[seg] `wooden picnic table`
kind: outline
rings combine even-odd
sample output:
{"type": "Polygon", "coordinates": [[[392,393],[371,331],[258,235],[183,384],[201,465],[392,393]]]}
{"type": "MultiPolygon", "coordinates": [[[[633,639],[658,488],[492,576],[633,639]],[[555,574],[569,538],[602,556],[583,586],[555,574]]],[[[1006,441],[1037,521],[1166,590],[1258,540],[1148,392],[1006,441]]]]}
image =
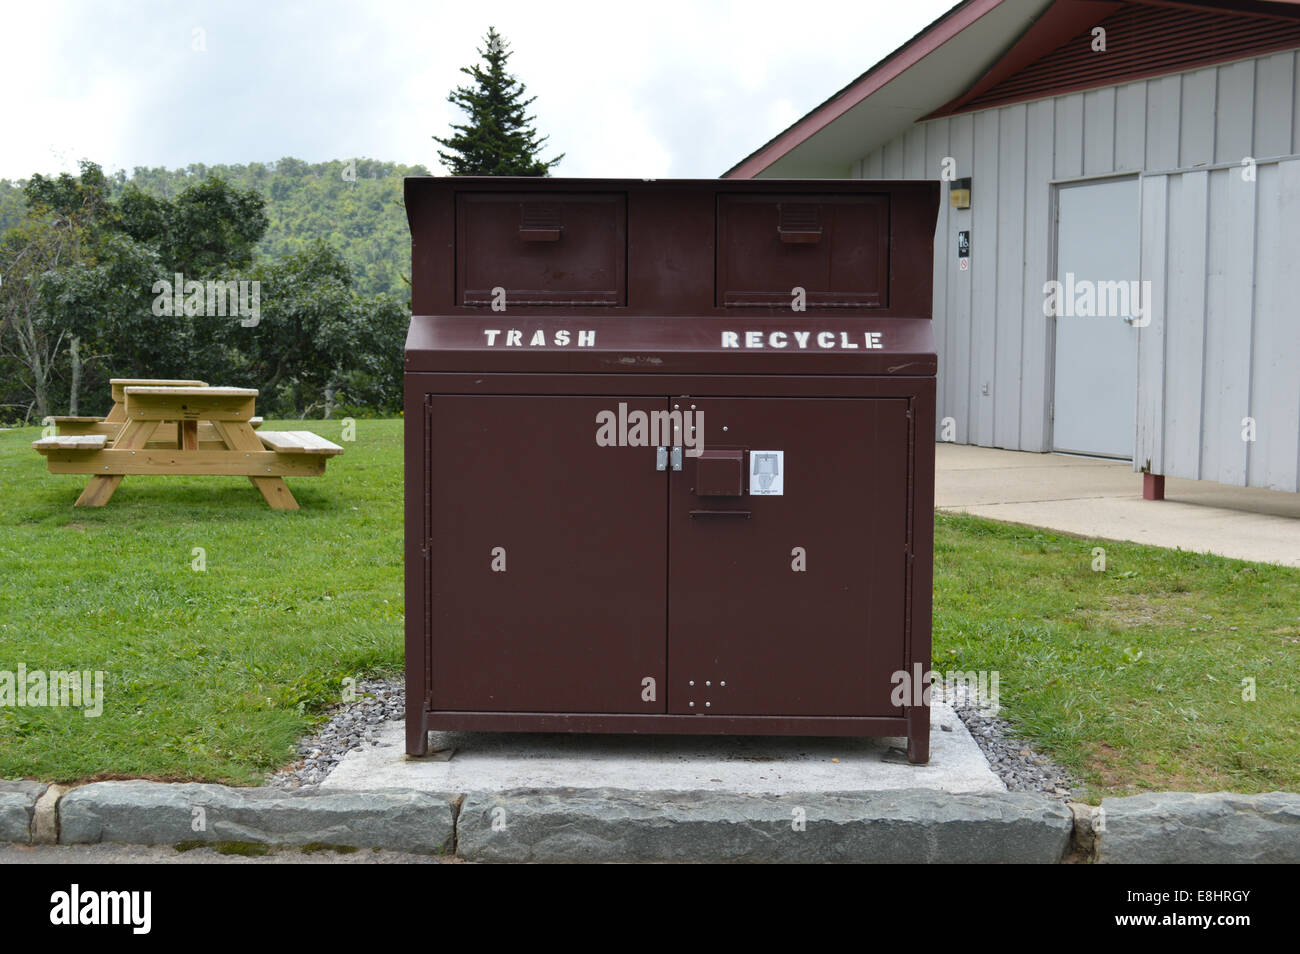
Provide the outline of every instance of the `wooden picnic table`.
{"type": "Polygon", "coordinates": [[[94,475],[75,506],[104,506],[126,475],[147,474],[246,475],[273,509],[294,510],[299,508],[282,477],[323,475],[328,458],[343,453],[343,448],[308,431],[258,432],[254,410],[256,389],[207,386],[204,382],[113,379],[114,408],[106,418],[55,418],[61,433],[33,442],[33,447],[45,456],[51,473],[94,475]]]}
{"type": "MultiPolygon", "coordinates": [[[[109,439],[109,447],[125,419],[125,387],[132,386],[176,387],[208,387],[206,382],[194,380],[150,379],[110,379],[113,405],[107,416],[54,416],[48,419],[55,425],[58,436],[103,434],[109,439]]],[[[175,422],[161,422],[149,440],[148,447],[176,447],[178,438],[175,422]]],[[[224,447],[208,422],[199,422],[199,439],[201,448],[211,449],[224,447]]],[[[255,429],[262,425],[262,417],[252,417],[248,423],[255,429]]]]}

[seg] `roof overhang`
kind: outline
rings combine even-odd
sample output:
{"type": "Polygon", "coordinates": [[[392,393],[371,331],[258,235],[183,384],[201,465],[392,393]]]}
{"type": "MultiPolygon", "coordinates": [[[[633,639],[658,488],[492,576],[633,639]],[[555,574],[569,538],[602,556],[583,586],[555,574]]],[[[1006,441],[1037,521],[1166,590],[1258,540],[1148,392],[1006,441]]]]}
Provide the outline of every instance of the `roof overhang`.
{"type": "Polygon", "coordinates": [[[774,177],[795,178],[849,177],[852,163],[902,132],[936,108],[957,98],[986,74],[1043,12],[1052,5],[1053,0],[965,0],[878,64],[723,175],[732,178],[774,177]]]}
{"type": "MultiPolygon", "coordinates": [[[[1116,0],[963,0],[907,43],[722,175],[731,178],[836,178],[853,176],[852,163],[924,119],[951,114],[1086,28],[1126,5],[1116,0]]],[[[1135,0],[1143,6],[1230,13],[1243,16],[1293,22],[1300,18],[1298,0],[1135,0]]]]}

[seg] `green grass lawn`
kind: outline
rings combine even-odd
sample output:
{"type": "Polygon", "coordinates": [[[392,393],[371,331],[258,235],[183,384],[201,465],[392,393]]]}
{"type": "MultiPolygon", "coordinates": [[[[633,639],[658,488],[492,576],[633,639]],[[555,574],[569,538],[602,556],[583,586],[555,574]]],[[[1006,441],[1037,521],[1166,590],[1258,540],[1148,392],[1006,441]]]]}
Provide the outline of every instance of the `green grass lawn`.
{"type": "Polygon", "coordinates": [[[934,670],[998,670],[1003,713],[1040,749],[1071,769],[1096,794],[1128,794],[1149,790],[1300,791],[1300,570],[1126,543],[1093,540],[961,516],[939,514],[936,535],[934,670]],[[1092,547],[1105,547],[1106,570],[1093,571],[1092,547]],[[1255,701],[1242,700],[1245,679],[1254,679],[1255,701]]]}
{"type": "MultiPolygon", "coordinates": [[[[104,670],[105,712],[91,719],[72,709],[0,707],[0,777],[68,781],[101,776],[253,782],[292,759],[294,742],[311,729],[321,708],[340,699],[344,679],[402,669],[402,421],[358,420],[356,441],[318,478],[287,479],[303,509],[289,513],[272,512],[245,478],[128,477],[105,509],[73,509],[86,477],[52,476],[30,446],[39,429],[0,432],[0,670],[104,670]],[[192,570],[194,547],[205,548],[206,570],[192,570]]],[[[1107,569],[1092,571],[1094,541],[940,513],[936,539],[935,670],[998,670],[1003,713],[1039,748],[1075,771],[1096,795],[1155,789],[1261,791],[1300,787],[1300,571],[1106,541],[1107,569]],[[1256,701],[1242,701],[1242,679],[1255,679],[1256,701]]],[[[314,421],[304,426],[339,442],[339,423],[314,421]]]]}
{"type": "MultiPolygon", "coordinates": [[[[329,464],[324,477],[286,479],[302,509],[295,512],[273,512],[245,477],[126,477],[106,508],[72,508],[87,477],[51,475],[29,443],[40,434],[36,428],[0,433],[0,668],[104,670],[104,714],[91,719],[72,709],[0,707],[0,777],[57,780],[120,776],[255,782],[268,770],[292,760],[294,743],[312,724],[313,710],[340,699],[344,678],[402,669],[402,512],[401,420],[357,420],[355,442],[329,464]],[[192,569],[194,547],[205,549],[206,570],[192,569]]],[[[340,443],[339,422],[266,422],[266,429],[308,429],[340,443]]]]}

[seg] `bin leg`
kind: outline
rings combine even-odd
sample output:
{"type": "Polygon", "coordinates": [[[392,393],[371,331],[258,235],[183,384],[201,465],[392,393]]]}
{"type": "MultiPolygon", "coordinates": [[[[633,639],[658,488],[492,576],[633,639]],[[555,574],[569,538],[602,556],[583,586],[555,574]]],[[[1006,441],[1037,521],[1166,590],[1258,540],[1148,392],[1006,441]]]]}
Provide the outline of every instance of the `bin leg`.
{"type": "Polygon", "coordinates": [[[907,753],[908,761],[913,764],[927,764],[929,760],[930,740],[930,710],[928,706],[912,706],[907,711],[908,733],[908,744],[907,753]]]}
{"type": "Polygon", "coordinates": [[[428,730],[426,726],[423,706],[419,704],[412,704],[408,689],[406,716],[406,753],[411,756],[424,756],[428,754],[428,730]]]}

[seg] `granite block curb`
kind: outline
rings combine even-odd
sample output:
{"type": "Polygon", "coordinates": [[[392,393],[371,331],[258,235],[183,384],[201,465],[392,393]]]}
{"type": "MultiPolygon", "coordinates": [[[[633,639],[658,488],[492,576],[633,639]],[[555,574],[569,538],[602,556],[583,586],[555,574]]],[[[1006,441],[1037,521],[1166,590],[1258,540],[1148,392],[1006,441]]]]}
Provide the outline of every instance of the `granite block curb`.
{"type": "Polygon", "coordinates": [[[0,781],[0,842],[13,842],[21,844],[30,844],[32,839],[33,820],[36,803],[48,786],[44,783],[29,781],[0,781]]]}
{"type": "Polygon", "coordinates": [[[988,862],[1055,863],[1063,860],[1075,825],[1071,810],[1057,800],[1027,793],[952,794],[920,789],[894,791],[750,796],[709,792],[635,792],[614,789],[532,790],[468,794],[461,809],[457,832],[458,854],[470,862],[561,862],[584,861],[790,863],[853,862],[988,862]]]}
{"type": "Polygon", "coordinates": [[[1095,821],[1098,863],[1136,863],[1277,863],[1300,864],[1300,794],[1275,792],[1255,795],[1224,793],[1152,793],[1103,800],[1095,821]]]}
{"type": "Polygon", "coordinates": [[[285,792],[271,789],[247,789],[196,783],[171,784],[142,781],[113,781],[88,784],[68,792],[59,802],[60,844],[111,842],[127,844],[175,844],[197,842],[245,842],[282,846],[335,845],[433,854],[449,852],[454,844],[455,806],[449,798],[420,792],[397,790],[368,793],[285,792]]]}
{"type": "Polygon", "coordinates": [[[236,842],[281,846],[329,845],[458,856],[471,862],[942,863],[1300,863],[1300,794],[1277,792],[1262,795],[1159,793],[1107,799],[1097,808],[1030,793],[951,794],[927,789],[780,795],[611,789],[535,789],[441,794],[395,789],[367,792],[301,791],[142,781],[101,781],[71,789],[24,781],[0,783],[0,841],[35,844],[43,805],[47,840],[69,845],[106,842],[143,845],[236,842]]]}

